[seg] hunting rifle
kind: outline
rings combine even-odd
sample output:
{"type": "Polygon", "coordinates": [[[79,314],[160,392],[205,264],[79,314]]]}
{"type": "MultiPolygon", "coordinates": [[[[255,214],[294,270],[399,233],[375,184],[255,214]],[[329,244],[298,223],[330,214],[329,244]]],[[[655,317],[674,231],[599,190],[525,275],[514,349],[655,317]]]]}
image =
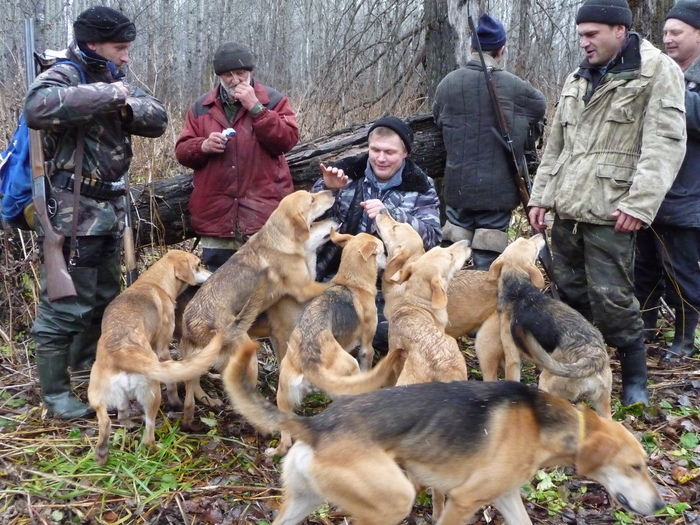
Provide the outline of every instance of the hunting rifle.
{"type": "MultiPolygon", "coordinates": [[[[50,220],[47,204],[47,196],[46,192],[47,184],[41,131],[29,128],[30,158],[32,181],[33,205],[43,233],[43,240],[42,244],[47,287],[47,296],[50,301],[77,296],[63,253],[64,236],[55,229],[50,220]]],[[[25,67],[27,78],[27,87],[31,86],[36,77],[34,30],[33,19],[25,19],[25,67]]]]}
{"type": "MultiPolygon", "coordinates": [[[[512,140],[509,134],[507,123],[497,95],[491,74],[491,70],[487,66],[473,19],[469,13],[468,23],[476,44],[477,50],[484,73],[488,90],[497,119],[501,141],[508,151],[510,159],[517,171],[510,171],[517,189],[520,201],[526,214],[530,197],[528,189],[529,176],[524,155],[519,159],[515,151],[512,140]]],[[[555,299],[560,299],[552,269],[552,260],[546,236],[543,232],[545,244],[538,257],[550,282],[550,292],[555,299]]]]}

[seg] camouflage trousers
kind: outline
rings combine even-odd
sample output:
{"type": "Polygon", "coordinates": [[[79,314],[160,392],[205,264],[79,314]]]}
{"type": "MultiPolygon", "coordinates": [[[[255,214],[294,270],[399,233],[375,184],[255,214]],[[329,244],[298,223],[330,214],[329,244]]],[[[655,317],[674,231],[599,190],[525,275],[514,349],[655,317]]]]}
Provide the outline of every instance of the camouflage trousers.
{"type": "Polygon", "coordinates": [[[560,219],[557,215],[554,221],[551,237],[552,241],[553,272],[560,291],[562,300],[581,313],[600,330],[607,344],[618,348],[635,343],[642,336],[643,330],[639,304],[635,296],[634,281],[635,234],[615,232],[614,227],[560,219]]]}
{"type": "MultiPolygon", "coordinates": [[[[70,349],[71,361],[84,360],[95,353],[96,343],[100,335],[101,320],[106,306],[119,294],[121,283],[121,235],[101,236],[77,237],[79,256],[74,267],[69,270],[78,296],[49,302],[46,291],[46,276],[42,252],[40,271],[41,287],[36,319],[31,331],[38,352],[43,348],[70,349]],[[74,343],[84,348],[73,348],[74,343]]],[[[70,239],[66,238],[63,247],[64,259],[68,260],[70,239]]]]}

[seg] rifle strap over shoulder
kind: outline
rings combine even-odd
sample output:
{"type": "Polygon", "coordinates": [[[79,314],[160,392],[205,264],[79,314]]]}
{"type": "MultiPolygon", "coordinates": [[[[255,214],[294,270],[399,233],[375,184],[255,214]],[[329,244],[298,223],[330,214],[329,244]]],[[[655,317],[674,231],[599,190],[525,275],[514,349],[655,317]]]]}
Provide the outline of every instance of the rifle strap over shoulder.
{"type": "Polygon", "coordinates": [[[82,182],[83,159],[85,140],[85,128],[81,126],[78,131],[75,155],[74,172],[73,205],[71,230],[70,249],[69,262],[70,266],[74,266],[76,257],[77,247],[77,229],[79,217],[80,193],[80,189],[82,182]]]}

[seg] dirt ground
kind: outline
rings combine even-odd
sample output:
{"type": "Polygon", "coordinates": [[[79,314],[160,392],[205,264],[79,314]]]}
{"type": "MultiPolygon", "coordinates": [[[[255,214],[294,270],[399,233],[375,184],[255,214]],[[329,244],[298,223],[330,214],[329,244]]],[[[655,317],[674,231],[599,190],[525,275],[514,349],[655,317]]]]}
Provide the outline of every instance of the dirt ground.
{"type": "MultiPolygon", "coordinates": [[[[198,416],[210,430],[189,436],[177,429],[178,413],[160,413],[158,438],[162,446],[177,450],[177,460],[162,461],[148,479],[132,481],[131,493],[120,478],[124,471],[134,470],[151,457],[138,446],[141,428],[113,432],[110,461],[105,469],[95,467],[94,446],[97,436],[96,422],[64,422],[46,417],[41,410],[37,379],[28,355],[4,355],[0,358],[2,394],[0,401],[0,525],[73,523],[224,524],[270,523],[280,502],[279,460],[267,457],[263,452],[277,437],[260,436],[226,406],[219,409],[198,407],[198,416]]],[[[700,360],[694,359],[681,364],[659,364],[660,346],[650,345],[649,355],[652,407],[618,412],[616,417],[631,429],[648,450],[650,470],[669,508],[656,517],[639,518],[620,511],[597,483],[577,477],[571,468],[542,472],[523,492],[532,522],[542,524],[664,523],[698,524],[700,448],[696,442],[700,431],[700,360]]],[[[262,358],[260,390],[273,400],[276,368],[269,354],[262,358]]],[[[421,494],[405,524],[432,524],[429,496],[421,494]]],[[[306,522],[326,525],[348,523],[340,510],[325,506],[306,522]]],[[[487,506],[468,523],[483,525],[504,523],[497,511],[487,506]]],[[[469,339],[461,341],[473,379],[478,380],[478,368],[469,339]]],[[[316,395],[306,402],[303,413],[311,415],[327,401],[316,395]]],[[[619,368],[613,356],[615,380],[614,405],[619,409],[619,368]]],[[[220,383],[216,377],[205,380],[205,388],[220,395],[220,383]]],[[[523,380],[534,382],[535,370],[526,367],[523,380]]],[[[79,384],[76,391],[85,396],[85,384],[79,384]]]]}

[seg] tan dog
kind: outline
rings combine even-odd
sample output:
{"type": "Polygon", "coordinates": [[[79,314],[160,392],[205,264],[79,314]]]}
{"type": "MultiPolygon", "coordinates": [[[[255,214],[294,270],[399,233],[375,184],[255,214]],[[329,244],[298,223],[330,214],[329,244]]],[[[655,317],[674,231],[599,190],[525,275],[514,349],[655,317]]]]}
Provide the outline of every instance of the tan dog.
{"type": "MultiPolygon", "coordinates": [[[[297,325],[309,301],[301,303],[290,296],[284,296],[261,314],[249,331],[250,338],[269,338],[278,364],[282,362],[286,352],[288,343],[292,332],[297,325]]],[[[317,249],[330,240],[330,231],[340,225],[335,219],[329,218],[313,222],[309,226],[309,238],[305,243],[305,248],[307,265],[311,279],[315,281],[317,249]]]]}
{"type": "MultiPolygon", "coordinates": [[[[374,354],[372,343],[377,323],[377,311],[375,302],[378,269],[385,264],[384,247],[382,241],[364,232],[355,236],[331,232],[331,238],[333,242],[343,247],[339,269],[324,292],[310,302],[291,336],[286,354],[280,365],[277,398],[277,404],[281,411],[291,412],[302,403],[304,397],[318,388],[332,396],[362,393],[392,384],[395,380],[393,369],[401,355],[401,351],[393,351],[370,372],[374,354]],[[359,344],[358,361],[350,354],[359,344]]],[[[292,444],[291,435],[283,430],[278,448],[268,450],[267,454],[284,454],[292,444]]]]}
{"type": "MultiPolygon", "coordinates": [[[[493,380],[501,357],[505,358],[506,379],[520,381],[520,355],[533,362],[542,370],[539,383],[541,389],[574,402],[583,399],[589,400],[601,416],[611,418],[611,403],[612,375],[607,350],[602,336],[598,330],[578,312],[564,303],[542,293],[531,281],[543,279],[539,271],[530,273],[523,271],[521,265],[513,258],[497,258],[490,270],[499,276],[498,312],[495,319],[490,319],[477,334],[476,349],[485,380],[493,380]]],[[[529,240],[519,239],[515,242],[526,248],[518,252],[522,257],[530,257],[528,250],[535,253],[543,246],[544,240],[540,234],[529,240]]]]}
{"type": "Polygon", "coordinates": [[[455,339],[444,332],[447,324],[447,289],[450,279],[463,266],[471,251],[466,241],[460,241],[447,248],[435,247],[406,265],[390,279],[403,287],[400,294],[393,292],[386,297],[385,314],[389,324],[389,348],[402,348],[407,352],[406,359],[396,384],[401,385],[431,381],[467,380],[466,362],[455,339]]]}
{"type": "Polygon", "coordinates": [[[357,525],[397,525],[410,513],[417,492],[402,470],[412,478],[448,494],[447,503],[437,525],[456,525],[464,523],[480,508],[492,501],[509,525],[531,524],[519,493],[521,485],[533,477],[539,468],[551,466],[576,466],[578,474],[602,483],[613,499],[632,512],[649,516],[665,506],[647,471],[645,450],[620,423],[601,418],[585,406],[573,407],[568,401],[516,382],[455,381],[450,383],[434,382],[385,389],[337,400],[321,413],[311,418],[283,412],[260,396],[245,375],[250,361],[255,359],[256,343],[243,346],[230,362],[226,389],[234,408],[263,433],[281,429],[289,431],[296,441],[284,460],[282,478],[284,489],[283,503],[274,525],[297,525],[325,501],[343,508],[357,525]]]}
{"type": "Polygon", "coordinates": [[[175,382],[195,377],[206,371],[215,360],[222,341],[221,334],[214,336],[204,351],[191,359],[178,362],[170,360],[169,347],[174,329],[174,305],[177,297],[187,286],[204,282],[212,273],[199,266],[200,260],[193,254],[178,250],[170,250],[107,306],[102,323],[102,333],[97,345],[96,359],[91,371],[88,393],[90,405],[96,410],[99,426],[99,435],[96,453],[98,463],[103,466],[108,458],[108,442],[111,424],[107,409],[117,407],[120,422],[127,422],[129,401],[133,399],[139,402],[144,411],[145,430],[143,444],[151,446],[155,441],[154,432],[156,415],[161,401],[161,382],[168,382],[168,399],[171,404],[178,404],[175,382]]]}
{"type": "MultiPolygon", "coordinates": [[[[312,278],[307,261],[305,243],[310,239],[310,224],[325,213],[335,202],[331,190],[315,193],[299,190],[285,197],[260,230],[255,234],[223,265],[212,276],[200,289],[188,304],[183,315],[180,351],[184,358],[199,351],[209,343],[212,332],[229,324],[256,290],[262,290],[266,295],[259,312],[266,310],[284,296],[290,296],[301,304],[321,294],[327,285],[315,282],[312,278]]],[[[207,397],[197,380],[186,381],[186,392],[182,422],[182,429],[193,429],[195,397],[212,405],[221,405],[220,400],[207,397]]],[[[225,344],[215,366],[219,369],[223,369],[233,349],[225,344]]],[[[257,366],[250,366],[251,379],[257,377],[257,366]]]]}
{"type": "MultiPolygon", "coordinates": [[[[485,321],[496,311],[498,288],[498,277],[490,272],[462,268],[457,271],[449,283],[447,293],[448,298],[447,307],[448,322],[445,328],[446,333],[455,338],[475,334],[485,321]]],[[[403,286],[391,281],[391,277],[406,264],[414,260],[424,253],[422,238],[409,224],[396,221],[387,213],[382,213],[375,219],[378,231],[387,249],[387,265],[384,275],[382,286],[385,297],[402,293],[403,286]]],[[[536,258],[530,261],[522,260],[523,268],[536,268],[536,258]]],[[[510,253],[518,248],[508,246],[504,253],[510,253]]]]}

